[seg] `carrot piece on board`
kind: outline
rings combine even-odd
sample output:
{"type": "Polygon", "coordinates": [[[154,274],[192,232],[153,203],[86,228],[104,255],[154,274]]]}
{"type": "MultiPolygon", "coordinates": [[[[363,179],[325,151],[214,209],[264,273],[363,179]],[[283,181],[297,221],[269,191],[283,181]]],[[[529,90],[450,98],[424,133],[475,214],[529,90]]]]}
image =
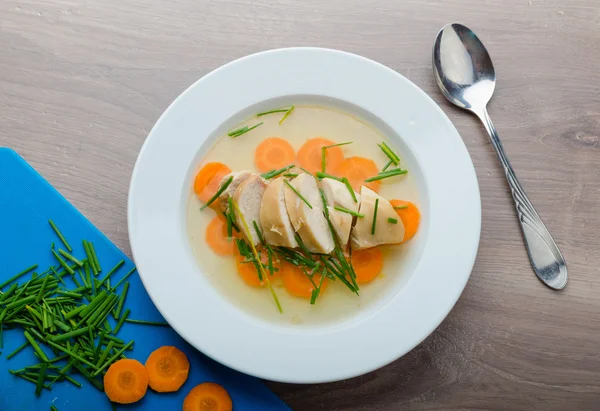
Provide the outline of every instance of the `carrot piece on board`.
{"type": "Polygon", "coordinates": [[[192,389],[184,399],[183,407],[183,411],[232,411],[233,407],[232,401],[230,396],[226,389],[220,385],[215,383],[207,382],[198,385],[192,389]]]}
{"type": "MultiPolygon", "coordinates": [[[[313,174],[322,170],[322,148],[328,146],[334,145],[335,143],[329,140],[319,137],[307,140],[298,152],[298,161],[299,165],[308,171],[313,174]]],[[[326,172],[334,175],[338,167],[344,158],[342,147],[338,146],[326,149],[325,154],[326,172]]]]}
{"type": "Polygon", "coordinates": [[[407,241],[415,235],[418,230],[420,223],[420,214],[419,210],[415,204],[411,202],[402,200],[391,200],[390,202],[394,207],[396,212],[404,224],[405,232],[404,236],[403,241],[407,241]]]}
{"type": "Polygon", "coordinates": [[[258,170],[263,173],[273,170],[282,168],[294,162],[296,156],[293,148],[289,142],[279,137],[273,137],[266,139],[259,144],[255,152],[255,164],[258,170]]]}
{"type": "MultiPolygon", "coordinates": [[[[306,298],[311,298],[312,292],[316,285],[318,286],[321,281],[321,274],[315,274],[312,279],[312,282],[301,269],[291,264],[286,263],[283,270],[283,283],[286,290],[291,294],[297,297],[306,298]]],[[[320,293],[324,292],[328,283],[327,277],[323,282],[320,293]]]]}
{"type": "Polygon", "coordinates": [[[380,181],[375,181],[366,183],[365,180],[378,174],[379,170],[374,161],[363,157],[351,157],[344,160],[339,166],[337,170],[337,174],[342,177],[346,177],[355,191],[360,191],[360,187],[364,185],[376,192],[378,192],[380,185],[380,181]]]}
{"type": "MultiPolygon", "coordinates": [[[[229,256],[234,255],[235,245],[235,241],[227,236],[227,226],[225,218],[221,215],[216,215],[209,223],[206,229],[205,236],[205,240],[214,253],[221,256],[229,256]]],[[[237,233],[233,230],[233,236],[236,237],[237,233]]]]}
{"type": "Polygon", "coordinates": [[[227,166],[218,162],[212,162],[207,164],[197,173],[194,184],[194,190],[199,199],[203,202],[207,202],[218,190],[223,179],[227,174],[231,173],[231,169],[227,166]]]}
{"type": "MultiPolygon", "coordinates": [[[[260,282],[256,266],[253,262],[246,262],[246,259],[238,252],[236,252],[236,265],[238,273],[244,282],[248,285],[255,287],[262,287],[267,285],[265,277],[260,282]]],[[[274,271],[273,275],[271,275],[268,268],[265,268],[264,272],[268,275],[271,282],[277,281],[280,275],[281,271],[274,271]]],[[[268,265],[268,258],[267,254],[264,250],[261,254],[261,260],[264,265],[268,265]]],[[[280,269],[280,265],[273,256],[272,261],[273,267],[279,270],[280,269]]]]}
{"type": "Polygon", "coordinates": [[[154,391],[161,392],[175,392],[184,384],[188,377],[190,365],[186,355],[181,351],[175,347],[171,346],[162,346],[151,353],[145,364],[149,378],[149,385],[154,391]]]}
{"type": "Polygon", "coordinates": [[[383,254],[379,248],[376,247],[362,250],[353,251],[351,258],[352,265],[356,274],[356,281],[360,284],[368,283],[375,279],[381,272],[383,267],[383,254]]]}
{"type": "Polygon", "coordinates": [[[104,376],[104,389],[110,401],[121,404],[127,404],[136,402],[143,398],[147,391],[149,378],[147,370],[141,363],[136,360],[130,359],[120,359],[111,365],[104,376]]]}

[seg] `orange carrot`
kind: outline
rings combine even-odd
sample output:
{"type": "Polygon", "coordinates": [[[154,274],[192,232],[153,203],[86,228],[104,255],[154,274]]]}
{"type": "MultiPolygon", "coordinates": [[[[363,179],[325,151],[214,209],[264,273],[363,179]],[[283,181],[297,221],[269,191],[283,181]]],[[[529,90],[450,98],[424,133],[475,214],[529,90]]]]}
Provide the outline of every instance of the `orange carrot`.
{"type": "Polygon", "coordinates": [[[380,181],[375,181],[367,183],[364,180],[378,174],[379,170],[374,161],[363,157],[350,157],[342,162],[337,169],[337,174],[348,179],[351,185],[356,191],[360,191],[360,187],[364,185],[376,192],[378,192],[380,185],[380,181]]]}
{"type": "Polygon", "coordinates": [[[281,138],[275,137],[265,139],[259,144],[255,152],[255,163],[258,170],[263,173],[276,169],[282,168],[294,162],[296,156],[293,148],[289,142],[281,138]]]}
{"type": "Polygon", "coordinates": [[[231,169],[227,166],[218,162],[212,162],[207,164],[200,170],[196,176],[194,184],[194,190],[199,199],[203,202],[207,202],[218,190],[223,179],[227,174],[231,173],[231,169]]]}
{"type": "MultiPolygon", "coordinates": [[[[221,215],[217,215],[211,220],[206,229],[205,236],[206,242],[215,254],[223,256],[229,256],[234,255],[235,242],[227,236],[227,226],[225,218],[221,215]]],[[[233,230],[233,235],[235,238],[237,233],[233,230]]]]}
{"type": "Polygon", "coordinates": [[[403,241],[407,241],[415,235],[418,230],[420,223],[420,214],[419,210],[416,205],[411,202],[402,200],[390,200],[391,204],[395,207],[396,212],[402,221],[405,229],[405,233],[403,241]]]}
{"type": "Polygon", "coordinates": [[[232,411],[233,407],[231,397],[225,388],[218,384],[210,382],[205,382],[194,387],[185,398],[183,405],[183,411],[232,411]]]}
{"type": "MultiPolygon", "coordinates": [[[[246,284],[255,287],[262,287],[267,285],[265,277],[261,282],[259,279],[255,264],[251,262],[246,262],[245,257],[241,256],[236,250],[236,265],[238,273],[246,284]]],[[[272,276],[267,268],[265,268],[265,272],[269,277],[271,283],[279,278],[280,274],[280,271],[275,271],[272,276]]],[[[261,254],[261,259],[263,264],[268,265],[268,260],[267,253],[263,251],[261,254]]],[[[274,268],[280,269],[279,264],[273,256],[272,265],[273,263],[274,268]]]]}
{"type": "Polygon", "coordinates": [[[187,379],[190,366],[189,362],[185,354],[174,346],[162,346],[151,353],[146,362],[145,365],[149,378],[149,385],[154,391],[161,392],[175,392],[184,384],[187,379]]]}
{"type": "Polygon", "coordinates": [[[136,402],[143,398],[147,391],[149,378],[147,370],[141,363],[136,360],[130,359],[121,359],[111,365],[104,376],[104,389],[110,401],[121,404],[127,404],[136,402]]]}
{"type": "MultiPolygon", "coordinates": [[[[315,288],[314,283],[318,286],[321,280],[321,275],[317,274],[313,275],[313,282],[308,278],[301,269],[289,263],[285,263],[283,271],[283,282],[284,286],[289,293],[297,297],[307,298],[311,298],[312,292],[315,288]]],[[[328,279],[324,279],[321,290],[321,294],[326,288],[328,283],[328,279]]]]}
{"type": "MultiPolygon", "coordinates": [[[[298,152],[298,162],[301,167],[314,174],[319,171],[322,171],[322,147],[335,144],[334,142],[319,137],[307,140],[298,152]]],[[[326,149],[326,172],[334,175],[338,167],[344,158],[342,147],[337,146],[326,149]]]]}
{"type": "Polygon", "coordinates": [[[383,266],[383,256],[381,251],[378,247],[355,251],[352,253],[351,262],[356,274],[356,279],[359,284],[362,284],[370,282],[376,278],[381,273],[383,266]]]}

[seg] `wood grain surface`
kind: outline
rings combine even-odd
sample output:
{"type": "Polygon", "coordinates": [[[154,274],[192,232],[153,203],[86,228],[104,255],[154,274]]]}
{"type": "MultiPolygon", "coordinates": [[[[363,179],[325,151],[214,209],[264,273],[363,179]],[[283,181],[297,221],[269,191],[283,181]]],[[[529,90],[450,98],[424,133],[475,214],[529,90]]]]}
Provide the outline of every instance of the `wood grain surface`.
{"type": "Polygon", "coordinates": [[[330,384],[302,386],[268,383],[295,410],[600,410],[600,3],[596,0],[326,0],[18,0],[0,0],[0,146],[13,147],[123,250],[130,252],[126,228],[127,191],[134,162],[147,133],[168,104],[193,81],[232,59],[265,49],[304,45],[329,47],[358,53],[392,67],[424,89],[444,110],[459,129],[472,157],[481,187],[483,217],[481,243],[474,271],[462,297],[444,323],[418,347],[395,363],[360,378],[330,384]],[[562,293],[544,287],[532,273],[505,178],[485,133],[475,118],[450,106],[436,89],[431,72],[431,45],[438,30],[448,22],[462,22],[475,30],[488,48],[496,66],[498,82],[490,110],[512,164],[567,260],[571,281],[562,293]]]}

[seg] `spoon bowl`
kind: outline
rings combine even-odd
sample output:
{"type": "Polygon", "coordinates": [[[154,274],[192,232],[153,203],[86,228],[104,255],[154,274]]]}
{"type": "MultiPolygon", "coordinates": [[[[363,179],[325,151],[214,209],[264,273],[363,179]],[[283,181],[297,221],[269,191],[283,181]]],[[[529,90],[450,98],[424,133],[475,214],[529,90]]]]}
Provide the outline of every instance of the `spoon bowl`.
{"type": "Polygon", "coordinates": [[[499,159],[502,164],[515,204],[522,230],[529,258],[535,273],[540,280],[552,289],[559,290],[565,287],[568,279],[566,263],[555,242],[536,211],[515,174],[486,108],[494,92],[496,80],[495,70],[489,54],[481,41],[469,28],[457,23],[447,25],[441,29],[436,38],[433,50],[433,70],[436,81],[443,95],[453,104],[477,115],[483,123],[490,137],[499,159]]]}

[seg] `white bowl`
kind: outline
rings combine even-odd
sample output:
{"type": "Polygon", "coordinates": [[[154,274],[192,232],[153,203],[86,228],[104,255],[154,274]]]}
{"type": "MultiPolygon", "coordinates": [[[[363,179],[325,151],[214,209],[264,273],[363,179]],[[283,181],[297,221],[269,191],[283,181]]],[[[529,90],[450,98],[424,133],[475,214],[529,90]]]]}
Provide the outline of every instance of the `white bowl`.
{"type": "Polygon", "coordinates": [[[299,383],[327,382],[353,377],[381,367],[404,355],[428,336],[443,320],[457,301],[470,275],[478,247],[481,222],[480,196],[474,168],[466,148],[457,131],[443,112],[424,92],[398,73],[378,63],[359,56],[334,50],[313,48],[291,48],[262,52],[231,62],[200,79],[177,98],[160,118],[148,136],[136,163],[129,192],[128,221],[131,247],[142,280],[155,305],[170,324],[183,338],[203,353],[234,369],[269,380],[299,383]],[[186,231],[186,206],[197,165],[217,138],[237,123],[259,111],[302,101],[318,102],[337,106],[363,118],[387,135],[401,150],[420,188],[422,224],[406,263],[410,274],[393,281],[380,300],[337,325],[289,327],[267,322],[245,313],[214,289],[197,264],[192,254],[186,231]]]}

